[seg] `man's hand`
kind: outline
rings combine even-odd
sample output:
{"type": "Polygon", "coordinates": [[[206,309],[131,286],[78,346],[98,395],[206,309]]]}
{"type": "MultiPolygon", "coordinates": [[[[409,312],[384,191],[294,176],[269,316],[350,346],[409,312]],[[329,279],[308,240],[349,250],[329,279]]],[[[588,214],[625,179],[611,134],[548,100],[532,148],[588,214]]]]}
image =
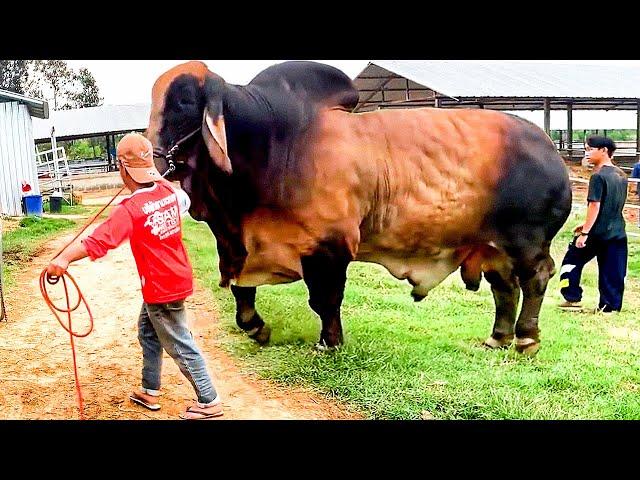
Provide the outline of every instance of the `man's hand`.
{"type": "Polygon", "coordinates": [[[61,277],[66,271],[70,263],[84,258],[88,256],[86,249],[82,243],[81,240],[77,239],[60,253],[59,256],[52,260],[47,268],[47,272],[50,276],[61,277]]]}
{"type": "Polygon", "coordinates": [[[57,259],[52,260],[47,269],[47,274],[51,276],[60,277],[65,273],[69,265],[68,261],[59,257],[55,258],[57,259]]]}
{"type": "Polygon", "coordinates": [[[588,237],[584,235],[580,235],[576,240],[576,242],[575,244],[577,248],[583,248],[586,246],[586,242],[588,238],[588,237]]]}

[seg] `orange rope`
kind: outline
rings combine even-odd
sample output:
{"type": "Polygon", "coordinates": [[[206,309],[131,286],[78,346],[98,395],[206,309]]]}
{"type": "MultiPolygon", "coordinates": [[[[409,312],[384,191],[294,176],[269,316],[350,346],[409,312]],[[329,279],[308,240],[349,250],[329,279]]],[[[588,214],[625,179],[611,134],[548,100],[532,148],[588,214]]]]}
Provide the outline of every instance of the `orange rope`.
{"type": "MultiPolygon", "coordinates": [[[[69,333],[72,352],[74,372],[80,419],[85,419],[83,409],[83,400],[81,387],[78,376],[74,337],[82,338],[88,336],[93,329],[93,317],[88,304],[77,283],[73,277],[66,271],[62,277],[56,277],[47,274],[47,267],[45,267],[40,274],[40,290],[45,302],[65,331],[69,333]],[[72,322],[71,313],[77,309],[83,302],[89,315],[89,327],[86,332],[79,333],[74,331],[72,327],[72,322]],[[66,308],[61,308],[57,306],[51,301],[47,288],[47,284],[54,285],[58,283],[61,278],[62,279],[66,300],[66,308]],[[78,294],[78,303],[73,307],[70,306],[69,294],[66,277],[71,281],[78,294]],[[66,313],[68,318],[68,324],[64,324],[57,312],[66,313]]],[[[111,204],[115,199],[126,187],[123,186],[105,206],[97,213],[90,220],[71,241],[68,242],[52,259],[52,261],[56,258],[84,232],[111,204]]]]}

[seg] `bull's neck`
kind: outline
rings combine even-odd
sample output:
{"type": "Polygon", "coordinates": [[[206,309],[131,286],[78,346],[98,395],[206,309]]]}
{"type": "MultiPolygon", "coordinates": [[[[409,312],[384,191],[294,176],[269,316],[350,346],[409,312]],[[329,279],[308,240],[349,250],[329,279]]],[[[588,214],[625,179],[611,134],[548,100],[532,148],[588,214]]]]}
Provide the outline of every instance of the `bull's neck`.
{"type": "Polygon", "coordinates": [[[264,136],[268,134],[263,128],[265,120],[273,116],[273,111],[269,103],[256,86],[245,86],[231,85],[227,84],[223,105],[225,122],[227,130],[232,130],[231,135],[249,131],[254,135],[261,132],[264,136]]]}

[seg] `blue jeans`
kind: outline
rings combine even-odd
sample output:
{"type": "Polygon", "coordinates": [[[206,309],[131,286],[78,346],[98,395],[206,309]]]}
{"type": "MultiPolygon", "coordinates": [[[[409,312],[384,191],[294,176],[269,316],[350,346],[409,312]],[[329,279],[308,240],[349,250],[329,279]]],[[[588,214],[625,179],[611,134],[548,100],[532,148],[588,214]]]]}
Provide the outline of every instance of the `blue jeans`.
{"type": "Polygon", "coordinates": [[[598,308],[608,311],[621,311],[624,291],[624,284],[627,271],[627,238],[603,240],[596,237],[588,237],[585,247],[579,249],[575,245],[575,237],[570,243],[562,263],[560,278],[562,287],[560,291],[566,301],[577,302],[581,301],[583,290],[580,283],[583,267],[596,256],[599,274],[598,281],[600,296],[598,308]]]}
{"type": "Polygon", "coordinates": [[[217,394],[207,370],[204,360],[187,325],[184,300],[161,304],[151,304],[143,303],[138,322],[138,337],[143,353],[142,388],[152,394],[160,389],[163,348],[174,360],[183,374],[192,385],[201,404],[210,404],[217,398],[217,394]]]}

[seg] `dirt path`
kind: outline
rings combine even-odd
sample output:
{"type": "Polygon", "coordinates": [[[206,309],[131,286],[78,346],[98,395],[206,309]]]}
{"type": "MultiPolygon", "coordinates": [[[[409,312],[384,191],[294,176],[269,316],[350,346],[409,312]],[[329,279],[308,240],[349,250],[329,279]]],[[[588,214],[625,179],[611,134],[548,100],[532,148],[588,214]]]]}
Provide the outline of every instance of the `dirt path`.
{"type": "MultiPolygon", "coordinates": [[[[128,243],[111,252],[97,263],[85,259],[72,266],[69,271],[77,280],[87,297],[95,319],[94,331],[87,337],[76,340],[79,374],[85,400],[85,414],[88,419],[175,419],[193,397],[193,390],[170,357],[164,356],[162,410],[151,412],[131,403],[127,394],[140,383],[141,349],[137,340],[136,320],[141,304],[139,281],[128,243]]],[[[18,286],[7,300],[10,322],[0,325],[0,419],[74,419],[78,417],[69,338],[43,302],[38,287],[38,275],[51,255],[69,239],[70,235],[50,243],[17,280],[18,286]]],[[[236,362],[216,346],[220,331],[213,311],[210,293],[198,287],[196,294],[187,300],[188,318],[195,338],[204,355],[225,408],[223,419],[355,419],[361,416],[312,392],[295,389],[285,389],[241,371],[236,362]]],[[[83,330],[87,316],[74,316],[74,329],[83,330]]]]}

